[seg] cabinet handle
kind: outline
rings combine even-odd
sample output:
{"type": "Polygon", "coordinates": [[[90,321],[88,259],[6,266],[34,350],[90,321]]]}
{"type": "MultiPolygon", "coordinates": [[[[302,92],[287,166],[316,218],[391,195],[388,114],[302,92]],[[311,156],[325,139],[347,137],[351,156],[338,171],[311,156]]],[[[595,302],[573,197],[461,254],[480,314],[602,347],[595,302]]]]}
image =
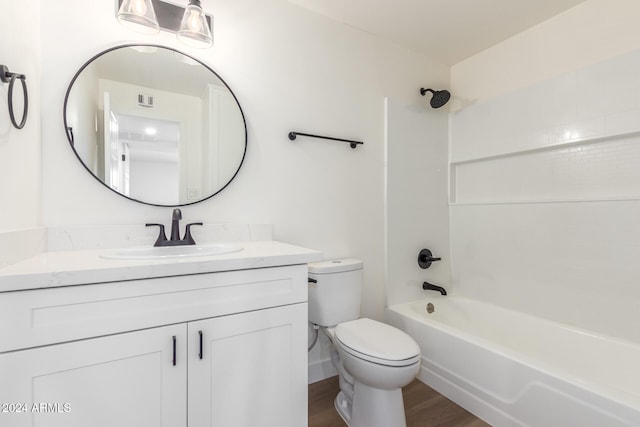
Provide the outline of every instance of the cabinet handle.
{"type": "Polygon", "coordinates": [[[198,331],[199,335],[199,359],[203,360],[203,333],[200,329],[200,331],[198,331]]]}
{"type": "Polygon", "coordinates": [[[177,361],[176,352],[176,344],[177,340],[176,336],[173,336],[172,339],[173,354],[172,361],[173,366],[176,366],[177,361]]]}

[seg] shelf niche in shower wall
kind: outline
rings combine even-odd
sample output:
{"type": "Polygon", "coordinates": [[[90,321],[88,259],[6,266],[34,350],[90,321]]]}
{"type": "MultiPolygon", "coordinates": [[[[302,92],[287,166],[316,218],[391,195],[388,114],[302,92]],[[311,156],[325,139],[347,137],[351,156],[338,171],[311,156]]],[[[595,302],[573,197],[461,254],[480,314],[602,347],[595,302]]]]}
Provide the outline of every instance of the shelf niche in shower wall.
{"type": "Polygon", "coordinates": [[[450,204],[459,205],[532,203],[575,202],[617,200],[640,200],[640,130],[619,134],[564,142],[556,145],[450,163],[450,204]]]}

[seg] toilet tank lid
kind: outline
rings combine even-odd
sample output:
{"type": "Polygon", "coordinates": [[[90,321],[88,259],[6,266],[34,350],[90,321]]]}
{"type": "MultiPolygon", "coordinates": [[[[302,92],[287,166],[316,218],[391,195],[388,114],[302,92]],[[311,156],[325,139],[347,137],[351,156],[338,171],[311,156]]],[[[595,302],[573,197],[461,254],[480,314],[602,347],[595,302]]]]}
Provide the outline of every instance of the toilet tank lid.
{"type": "Polygon", "coordinates": [[[324,261],[308,263],[308,269],[309,273],[318,274],[325,274],[358,270],[363,268],[363,263],[360,259],[348,258],[346,259],[328,260],[324,261]]]}

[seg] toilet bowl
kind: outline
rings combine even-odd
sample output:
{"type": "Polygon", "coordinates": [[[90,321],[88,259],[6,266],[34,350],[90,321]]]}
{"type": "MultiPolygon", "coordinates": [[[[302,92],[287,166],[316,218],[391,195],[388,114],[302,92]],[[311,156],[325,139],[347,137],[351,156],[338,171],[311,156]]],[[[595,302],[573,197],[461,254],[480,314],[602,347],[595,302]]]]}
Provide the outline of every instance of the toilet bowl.
{"type": "Polygon", "coordinates": [[[347,369],[352,375],[370,386],[385,389],[395,389],[406,385],[416,376],[421,357],[420,350],[416,342],[404,332],[389,325],[366,318],[362,318],[347,322],[337,325],[335,333],[335,343],[347,369]]]}
{"type": "Polygon", "coordinates": [[[416,342],[403,332],[386,324],[365,318],[355,320],[336,325],[333,343],[337,349],[344,368],[353,378],[353,396],[350,415],[344,413],[344,404],[339,407],[340,399],[336,399],[336,408],[350,427],[359,427],[406,426],[404,408],[401,388],[411,382],[416,376],[420,367],[420,350],[416,342]]]}
{"type": "Polygon", "coordinates": [[[315,279],[309,283],[309,320],[320,326],[332,342],[332,360],[340,376],[340,391],[335,400],[336,409],[349,427],[406,427],[401,388],[411,382],[419,372],[421,357],[419,345],[406,333],[389,325],[367,318],[359,318],[362,274],[362,261],[353,259],[309,263],[310,278],[315,279]]]}

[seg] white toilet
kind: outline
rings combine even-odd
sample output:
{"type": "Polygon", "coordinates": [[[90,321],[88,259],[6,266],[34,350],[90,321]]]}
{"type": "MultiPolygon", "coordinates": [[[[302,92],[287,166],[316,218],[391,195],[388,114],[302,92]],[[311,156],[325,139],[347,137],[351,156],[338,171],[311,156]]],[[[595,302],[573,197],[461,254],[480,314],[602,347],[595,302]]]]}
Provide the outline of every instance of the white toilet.
{"type": "Polygon", "coordinates": [[[309,285],[309,320],[322,328],[332,342],[332,360],[340,375],[340,391],[334,402],[337,410],[349,427],[406,427],[406,423],[401,388],[411,382],[419,371],[421,357],[419,345],[406,333],[386,324],[365,318],[359,318],[363,263],[356,258],[308,263],[310,280],[309,285]]]}

